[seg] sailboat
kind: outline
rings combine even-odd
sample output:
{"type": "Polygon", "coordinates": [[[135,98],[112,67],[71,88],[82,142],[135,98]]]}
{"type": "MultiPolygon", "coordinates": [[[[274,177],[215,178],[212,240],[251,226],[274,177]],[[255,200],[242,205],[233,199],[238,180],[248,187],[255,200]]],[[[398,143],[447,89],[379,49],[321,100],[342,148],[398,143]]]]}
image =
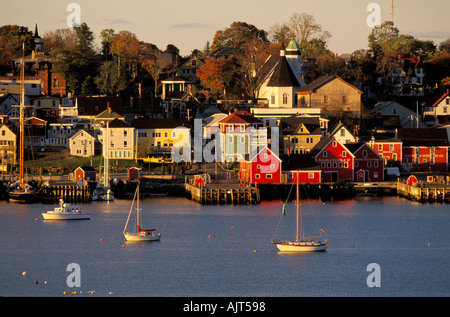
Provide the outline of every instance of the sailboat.
{"type": "Polygon", "coordinates": [[[114,193],[111,191],[109,183],[109,155],[108,151],[109,139],[109,123],[107,120],[106,125],[106,135],[104,139],[103,145],[104,153],[104,164],[103,183],[97,185],[97,186],[93,193],[93,200],[108,201],[114,201],[114,193]]]}
{"type": "Polygon", "coordinates": [[[18,182],[11,187],[8,192],[10,202],[29,203],[33,203],[39,201],[37,196],[38,190],[29,185],[25,183],[24,176],[24,168],[25,146],[25,104],[25,71],[24,44],[23,42],[22,49],[22,58],[20,75],[21,93],[20,104],[19,109],[20,113],[19,120],[19,138],[20,136],[19,145],[20,158],[19,165],[19,178],[18,182]]]}
{"type": "Polygon", "coordinates": [[[123,232],[123,234],[126,240],[131,242],[152,241],[159,241],[161,234],[154,229],[142,229],[141,224],[140,212],[141,212],[140,206],[139,189],[139,184],[136,189],[136,190],[130,210],[123,232]],[[135,224],[136,231],[127,231],[127,229],[131,214],[136,200],[136,226],[135,224]]]}
{"type": "MultiPolygon", "coordinates": [[[[277,246],[278,250],[282,252],[308,252],[325,251],[327,248],[327,240],[322,241],[322,234],[319,236],[299,236],[299,228],[302,227],[301,222],[302,220],[300,216],[299,207],[300,206],[299,199],[299,174],[297,171],[297,176],[296,189],[297,193],[296,202],[296,235],[295,240],[291,241],[281,242],[272,240],[271,243],[277,246]]],[[[283,215],[284,213],[284,204],[283,206],[283,215]]],[[[320,230],[321,233],[324,230],[320,230]]]]}

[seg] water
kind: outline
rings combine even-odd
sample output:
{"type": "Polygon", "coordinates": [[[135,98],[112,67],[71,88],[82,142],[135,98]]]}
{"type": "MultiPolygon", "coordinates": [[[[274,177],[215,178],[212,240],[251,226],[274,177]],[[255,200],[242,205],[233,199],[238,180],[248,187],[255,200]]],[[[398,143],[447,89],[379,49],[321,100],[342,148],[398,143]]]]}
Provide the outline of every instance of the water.
{"type": "MultiPolygon", "coordinates": [[[[447,205],[435,204],[420,205],[397,197],[376,198],[360,197],[355,200],[331,202],[303,202],[305,229],[315,229],[311,209],[329,241],[327,251],[322,253],[294,254],[280,254],[270,242],[280,219],[281,202],[262,203],[258,206],[203,206],[182,198],[160,198],[140,200],[144,211],[151,211],[152,217],[163,229],[161,241],[149,243],[125,243],[122,233],[131,201],[118,199],[112,203],[98,202],[83,205],[83,210],[91,214],[91,221],[51,222],[43,221],[40,213],[54,206],[41,204],[23,205],[0,202],[0,296],[72,296],[71,291],[83,291],[82,296],[194,296],[233,297],[350,296],[450,296],[450,290],[450,213],[447,205]],[[66,282],[70,273],[65,270],[70,263],[78,263],[81,269],[81,288],[69,288],[66,282]],[[366,270],[369,263],[377,263],[380,267],[381,287],[368,288],[366,280],[370,273],[366,270]]],[[[295,207],[290,203],[286,215],[281,221],[277,231],[277,237],[293,238],[295,207]]]]}

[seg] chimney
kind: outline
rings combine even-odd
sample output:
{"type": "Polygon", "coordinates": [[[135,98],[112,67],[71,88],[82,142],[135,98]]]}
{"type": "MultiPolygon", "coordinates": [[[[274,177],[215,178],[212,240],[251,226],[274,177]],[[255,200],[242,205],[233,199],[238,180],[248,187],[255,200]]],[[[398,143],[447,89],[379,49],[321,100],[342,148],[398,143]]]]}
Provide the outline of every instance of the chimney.
{"type": "Polygon", "coordinates": [[[110,102],[107,102],[107,107],[108,113],[111,113],[110,102]]]}

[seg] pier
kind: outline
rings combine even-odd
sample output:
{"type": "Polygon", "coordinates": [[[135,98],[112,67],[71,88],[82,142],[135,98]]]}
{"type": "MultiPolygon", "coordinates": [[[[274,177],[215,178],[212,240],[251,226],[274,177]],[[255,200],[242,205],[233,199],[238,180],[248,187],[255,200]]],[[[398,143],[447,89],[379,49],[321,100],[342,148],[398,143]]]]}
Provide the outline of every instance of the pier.
{"type": "Polygon", "coordinates": [[[397,194],[405,198],[420,202],[435,202],[450,203],[450,186],[444,184],[438,183],[423,183],[412,185],[405,183],[401,182],[397,182],[397,194]]]}
{"type": "Polygon", "coordinates": [[[66,202],[71,203],[86,203],[90,200],[91,192],[90,187],[87,185],[78,186],[80,185],[48,185],[40,187],[39,192],[39,197],[43,202],[50,203],[55,203],[62,199],[66,202]]]}
{"type": "Polygon", "coordinates": [[[260,196],[258,188],[252,187],[242,187],[237,184],[209,184],[205,186],[198,187],[191,183],[185,183],[185,191],[188,198],[204,205],[212,205],[231,204],[235,205],[250,204],[260,204],[260,196]]]}

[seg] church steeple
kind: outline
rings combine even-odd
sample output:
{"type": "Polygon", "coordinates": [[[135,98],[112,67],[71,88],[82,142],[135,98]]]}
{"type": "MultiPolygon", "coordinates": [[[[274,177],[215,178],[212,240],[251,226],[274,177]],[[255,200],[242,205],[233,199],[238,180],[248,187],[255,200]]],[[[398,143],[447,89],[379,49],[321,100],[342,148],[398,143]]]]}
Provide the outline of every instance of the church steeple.
{"type": "Polygon", "coordinates": [[[41,43],[41,39],[38,33],[38,27],[36,22],[35,27],[34,37],[35,49],[37,50],[41,49],[42,45],[41,43]]]}

